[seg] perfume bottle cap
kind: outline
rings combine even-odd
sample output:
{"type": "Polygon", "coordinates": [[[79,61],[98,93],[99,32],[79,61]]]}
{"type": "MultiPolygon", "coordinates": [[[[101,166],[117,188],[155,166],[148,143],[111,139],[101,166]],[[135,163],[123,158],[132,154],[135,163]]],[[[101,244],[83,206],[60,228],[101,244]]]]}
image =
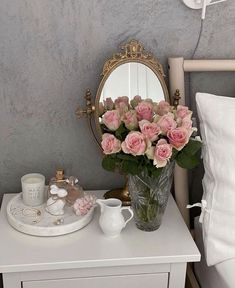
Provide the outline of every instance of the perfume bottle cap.
{"type": "Polygon", "coordinates": [[[56,172],[56,180],[63,180],[64,178],[64,170],[62,169],[57,169],[56,172]]]}

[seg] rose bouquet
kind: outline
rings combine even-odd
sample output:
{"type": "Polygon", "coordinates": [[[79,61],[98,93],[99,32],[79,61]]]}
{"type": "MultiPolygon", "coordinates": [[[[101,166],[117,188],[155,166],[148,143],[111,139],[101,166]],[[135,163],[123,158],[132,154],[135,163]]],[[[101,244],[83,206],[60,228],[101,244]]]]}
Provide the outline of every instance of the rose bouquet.
{"type": "Polygon", "coordinates": [[[161,225],[161,219],[165,209],[172,182],[174,163],[176,162],[180,166],[187,169],[195,167],[199,161],[198,153],[202,143],[193,137],[194,131],[197,129],[192,127],[192,112],[185,106],[180,105],[175,108],[165,101],[161,101],[156,103],[148,99],[143,100],[140,96],[136,96],[130,102],[127,96],[118,97],[113,103],[112,98],[108,98],[102,103],[100,103],[100,121],[103,134],[101,143],[103,151],[105,155],[102,162],[103,168],[109,171],[117,171],[128,176],[128,187],[131,197],[131,201],[134,212],[134,216],[137,227],[143,230],[150,231],[155,230],[161,225]]]}
{"type": "Polygon", "coordinates": [[[166,165],[171,161],[175,161],[183,168],[191,169],[197,165],[199,161],[197,153],[201,146],[201,142],[191,136],[196,129],[192,127],[192,112],[185,106],[179,105],[177,108],[170,106],[169,102],[163,101],[156,103],[148,99],[142,100],[140,96],[135,96],[133,100],[129,101],[128,96],[119,97],[113,102],[111,98],[107,98],[104,103],[100,103],[100,118],[103,135],[101,144],[105,156],[102,163],[104,169],[111,171],[118,171],[124,174],[139,175],[143,170],[151,177],[158,176],[166,165]]]}

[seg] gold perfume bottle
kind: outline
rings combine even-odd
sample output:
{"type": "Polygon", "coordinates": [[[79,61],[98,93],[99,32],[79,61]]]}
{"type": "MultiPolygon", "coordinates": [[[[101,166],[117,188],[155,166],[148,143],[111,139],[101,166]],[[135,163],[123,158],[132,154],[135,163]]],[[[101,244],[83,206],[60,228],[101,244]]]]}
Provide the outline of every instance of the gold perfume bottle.
{"type": "Polygon", "coordinates": [[[64,174],[64,170],[62,169],[58,169],[57,171],[56,169],[56,173],[55,177],[51,178],[50,183],[49,181],[48,193],[48,197],[49,199],[52,195],[53,196],[50,192],[51,191],[51,187],[52,185],[56,185],[58,188],[62,188],[66,190],[67,190],[67,181],[66,183],[67,178],[64,174]]]}

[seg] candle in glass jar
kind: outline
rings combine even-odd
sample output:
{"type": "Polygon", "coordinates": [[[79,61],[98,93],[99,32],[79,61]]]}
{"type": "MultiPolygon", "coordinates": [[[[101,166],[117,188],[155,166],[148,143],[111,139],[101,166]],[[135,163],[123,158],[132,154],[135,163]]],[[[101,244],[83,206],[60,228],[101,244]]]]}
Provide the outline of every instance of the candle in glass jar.
{"type": "Polygon", "coordinates": [[[23,201],[25,205],[30,206],[38,206],[44,203],[45,199],[45,178],[42,174],[36,173],[30,173],[32,174],[27,174],[22,177],[21,179],[22,189],[23,201]]]}

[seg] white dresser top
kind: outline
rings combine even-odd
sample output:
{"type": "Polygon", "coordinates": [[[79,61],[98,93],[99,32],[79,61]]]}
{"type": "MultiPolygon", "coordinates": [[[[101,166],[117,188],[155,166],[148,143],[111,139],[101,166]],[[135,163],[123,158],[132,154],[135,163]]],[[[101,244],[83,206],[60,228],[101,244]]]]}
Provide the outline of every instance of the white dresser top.
{"type": "MultiPolygon", "coordinates": [[[[153,232],[144,232],[136,228],[134,221],[131,221],[121,233],[119,237],[114,239],[105,237],[99,227],[98,220],[100,214],[99,207],[96,208],[94,218],[90,224],[81,230],[68,235],[53,237],[39,237],[26,235],[17,231],[9,225],[6,216],[6,207],[8,202],[16,194],[5,194],[3,199],[2,208],[0,214],[0,273],[49,270],[80,268],[105,267],[115,266],[153,264],[185,262],[195,262],[200,260],[200,254],[189,232],[171,195],[164,215],[162,224],[160,228],[153,232]]],[[[100,197],[106,191],[87,191],[93,193],[100,197]]]]}

